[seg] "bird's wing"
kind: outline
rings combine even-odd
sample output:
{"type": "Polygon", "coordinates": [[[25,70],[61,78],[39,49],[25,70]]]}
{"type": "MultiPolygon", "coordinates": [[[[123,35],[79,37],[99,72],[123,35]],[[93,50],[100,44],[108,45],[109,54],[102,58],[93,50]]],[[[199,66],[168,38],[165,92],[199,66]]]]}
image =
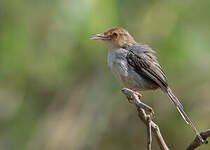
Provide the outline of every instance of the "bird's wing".
{"type": "Polygon", "coordinates": [[[129,51],[128,52],[127,57],[126,57],[129,64],[130,65],[133,67],[138,74],[147,78],[151,80],[157,84],[158,85],[159,85],[162,90],[166,91],[168,87],[168,85],[166,77],[154,54],[155,53],[149,46],[145,45],[135,45],[133,46],[129,46],[125,48],[129,51]]]}

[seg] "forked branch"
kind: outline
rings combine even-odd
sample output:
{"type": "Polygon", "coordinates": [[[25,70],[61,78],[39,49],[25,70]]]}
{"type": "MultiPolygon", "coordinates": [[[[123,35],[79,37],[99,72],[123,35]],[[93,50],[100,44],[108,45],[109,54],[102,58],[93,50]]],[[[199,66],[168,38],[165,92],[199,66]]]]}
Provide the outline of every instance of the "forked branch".
{"type": "Polygon", "coordinates": [[[161,134],[159,127],[152,121],[152,117],[150,116],[154,113],[152,109],[152,108],[145,104],[141,102],[139,98],[135,92],[129,89],[125,88],[123,88],[122,91],[127,97],[129,101],[132,100],[134,101],[132,102],[136,105],[138,113],[139,118],[143,121],[144,124],[146,124],[148,133],[148,140],[147,149],[150,150],[151,150],[151,141],[152,143],[151,129],[154,134],[161,150],[169,150],[169,149],[164,140],[161,134]],[[146,114],[145,109],[148,113],[149,111],[149,114],[146,114]]]}
{"type": "MultiPolygon", "coordinates": [[[[159,146],[161,150],[169,150],[169,149],[164,140],[162,136],[159,128],[152,120],[153,109],[149,106],[141,102],[139,98],[137,93],[127,88],[123,88],[122,91],[126,96],[130,103],[131,101],[134,103],[137,108],[139,118],[140,118],[147,127],[147,132],[148,136],[147,141],[147,150],[151,150],[152,139],[151,130],[155,136],[159,146]]],[[[203,143],[200,140],[198,136],[196,136],[192,143],[188,146],[186,150],[193,150],[200,146],[200,145],[208,143],[207,138],[210,137],[210,129],[206,131],[200,133],[201,136],[204,141],[203,143]]]]}

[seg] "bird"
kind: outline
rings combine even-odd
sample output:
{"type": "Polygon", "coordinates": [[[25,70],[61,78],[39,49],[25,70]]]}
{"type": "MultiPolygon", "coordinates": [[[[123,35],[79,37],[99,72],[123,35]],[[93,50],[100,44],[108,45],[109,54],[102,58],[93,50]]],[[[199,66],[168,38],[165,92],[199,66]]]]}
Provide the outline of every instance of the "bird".
{"type": "MultiPolygon", "coordinates": [[[[92,35],[91,39],[96,40],[101,40],[105,42],[108,47],[108,60],[107,58],[108,65],[116,77],[122,84],[124,86],[134,91],[144,91],[160,89],[167,94],[171,101],[172,101],[183,118],[190,126],[201,141],[203,141],[202,137],[189,118],[185,112],[182,105],[178,99],[173,93],[168,84],[166,76],[155,55],[156,52],[148,45],[146,44],[137,43],[130,33],[126,29],[117,27],[109,29],[103,33],[97,34],[92,35]]],[[[138,96],[140,97],[142,96],[139,92],[138,96]]]]}

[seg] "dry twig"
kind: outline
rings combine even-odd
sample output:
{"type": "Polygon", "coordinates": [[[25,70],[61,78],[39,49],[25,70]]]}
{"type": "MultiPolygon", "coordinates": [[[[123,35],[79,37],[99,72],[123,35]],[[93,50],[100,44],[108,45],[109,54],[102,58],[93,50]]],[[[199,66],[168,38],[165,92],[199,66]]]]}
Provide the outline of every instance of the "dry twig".
{"type": "MultiPolygon", "coordinates": [[[[151,150],[152,138],[151,131],[153,132],[155,136],[161,150],[169,150],[169,149],[164,140],[162,136],[159,128],[152,120],[153,109],[149,106],[141,102],[138,96],[137,97],[137,93],[129,89],[125,88],[123,88],[122,91],[126,96],[130,103],[131,101],[136,105],[139,117],[147,127],[147,136],[148,134],[147,141],[147,150],[151,150]],[[145,114],[147,113],[144,111],[146,111],[150,114],[145,114]]],[[[200,146],[200,145],[208,143],[207,138],[210,137],[210,128],[209,130],[199,133],[204,141],[204,142],[201,141],[198,136],[196,136],[192,143],[188,146],[186,150],[193,150],[200,146]]]]}
{"type": "Polygon", "coordinates": [[[151,116],[151,115],[153,112],[152,108],[145,104],[140,101],[136,93],[129,89],[125,88],[123,88],[122,91],[127,97],[129,101],[132,99],[137,108],[139,118],[147,125],[148,129],[148,145],[147,143],[148,150],[151,150],[151,141],[152,143],[151,129],[154,134],[161,150],[169,150],[169,149],[164,140],[161,134],[159,127],[152,121],[151,116]],[[149,112],[149,115],[146,114],[145,110],[149,112]]]}
{"type": "Polygon", "coordinates": [[[198,137],[199,136],[196,136],[192,143],[188,146],[186,150],[193,150],[202,145],[203,144],[207,144],[208,143],[207,138],[210,137],[210,129],[209,129],[205,131],[200,133],[201,136],[205,142],[206,143],[201,143],[198,137]]]}
{"type": "Polygon", "coordinates": [[[152,139],[151,128],[151,117],[148,117],[147,120],[147,130],[148,138],[147,149],[149,150],[153,149],[151,147],[152,143],[152,139]]]}

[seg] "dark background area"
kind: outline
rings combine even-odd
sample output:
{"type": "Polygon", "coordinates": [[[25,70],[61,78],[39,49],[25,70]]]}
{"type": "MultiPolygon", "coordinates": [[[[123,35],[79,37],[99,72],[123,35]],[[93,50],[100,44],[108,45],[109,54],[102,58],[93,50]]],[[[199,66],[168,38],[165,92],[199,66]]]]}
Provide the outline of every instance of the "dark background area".
{"type": "MultiPolygon", "coordinates": [[[[144,124],[139,120],[134,106],[129,104],[124,96],[120,91],[122,87],[114,77],[107,66],[106,62],[107,56],[107,47],[102,42],[90,40],[92,34],[103,32],[112,27],[124,27],[133,35],[138,42],[146,43],[156,50],[159,61],[168,77],[169,83],[174,92],[182,103],[187,113],[200,131],[210,128],[210,91],[210,0],[187,0],[183,1],[175,0],[132,0],[108,0],[104,1],[90,0],[14,0],[10,1],[2,0],[0,4],[0,149],[5,150],[105,150],[127,150],[146,149],[146,129],[144,124]]],[[[154,92],[143,92],[142,101],[154,108],[155,114],[154,121],[158,123],[169,147],[173,150],[183,149],[194,139],[194,134],[178,113],[166,95],[158,90],[154,92]]],[[[200,146],[200,150],[210,150],[210,145],[200,146]]],[[[153,139],[153,149],[158,149],[157,143],[153,139]]]]}

